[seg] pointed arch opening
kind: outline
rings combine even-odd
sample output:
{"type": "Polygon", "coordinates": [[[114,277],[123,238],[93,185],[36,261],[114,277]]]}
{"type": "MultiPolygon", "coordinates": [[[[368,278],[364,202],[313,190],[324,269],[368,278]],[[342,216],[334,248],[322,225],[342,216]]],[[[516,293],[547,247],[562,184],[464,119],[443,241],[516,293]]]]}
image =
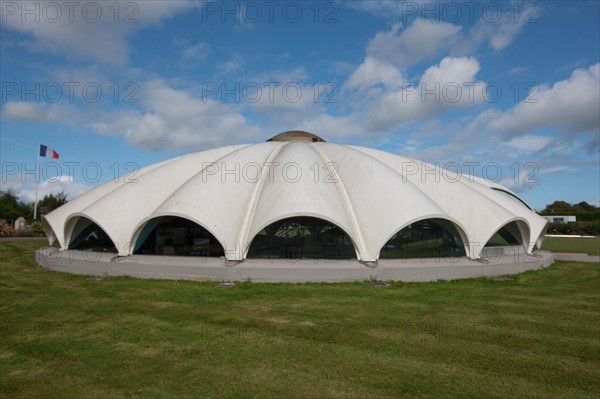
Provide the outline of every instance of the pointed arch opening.
{"type": "Polygon", "coordinates": [[[463,236],[452,222],[444,219],[434,218],[415,222],[405,227],[392,236],[381,249],[379,259],[433,258],[461,257],[466,255],[466,251],[463,236]]]}
{"type": "Polygon", "coordinates": [[[264,228],[253,239],[248,251],[247,258],[252,259],[263,258],[302,259],[356,259],[356,252],[352,241],[347,233],[335,224],[319,218],[302,216],[288,218],[277,221],[264,228]]]}
{"type": "Polygon", "coordinates": [[[103,252],[116,253],[118,252],[115,244],[107,233],[96,223],[90,219],[82,216],[78,216],[68,221],[66,231],[70,232],[67,247],[71,250],[85,250],[97,252],[103,252]]]}
{"type": "Polygon", "coordinates": [[[221,244],[212,233],[202,226],[190,220],[181,217],[173,216],[161,216],[150,220],[142,227],[136,241],[133,253],[147,255],[190,256],[217,257],[221,257],[225,255],[221,244]]]}
{"type": "Polygon", "coordinates": [[[496,247],[515,246],[519,246],[524,245],[525,241],[523,237],[523,232],[517,221],[512,221],[501,228],[491,237],[483,248],[496,247]]]}

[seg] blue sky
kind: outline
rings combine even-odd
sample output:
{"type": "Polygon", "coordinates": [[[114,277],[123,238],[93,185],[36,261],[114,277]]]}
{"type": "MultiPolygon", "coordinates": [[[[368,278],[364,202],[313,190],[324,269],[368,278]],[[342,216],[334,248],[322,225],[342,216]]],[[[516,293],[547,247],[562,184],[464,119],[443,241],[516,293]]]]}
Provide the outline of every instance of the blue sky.
{"type": "Polygon", "coordinates": [[[464,173],[471,172],[508,186],[538,210],[554,200],[600,204],[600,98],[600,10],[598,1],[516,2],[410,2],[368,1],[175,2],[147,1],[99,2],[44,2],[2,1],[0,37],[2,95],[0,127],[2,190],[12,188],[22,199],[33,200],[35,183],[34,168],[38,143],[50,146],[62,155],[58,162],[43,159],[40,195],[67,190],[70,199],[127,171],[182,154],[225,145],[263,141],[279,132],[297,129],[308,130],[332,142],[369,146],[441,165],[459,165],[464,173]]]}

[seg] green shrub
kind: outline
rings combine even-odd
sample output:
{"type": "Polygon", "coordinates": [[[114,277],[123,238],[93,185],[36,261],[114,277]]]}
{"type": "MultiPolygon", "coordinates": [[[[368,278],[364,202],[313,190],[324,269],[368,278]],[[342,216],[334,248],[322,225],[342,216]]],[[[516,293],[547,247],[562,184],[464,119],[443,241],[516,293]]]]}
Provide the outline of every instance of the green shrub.
{"type": "Polygon", "coordinates": [[[600,235],[600,221],[595,221],[591,222],[584,222],[562,223],[550,223],[549,228],[548,226],[547,234],[582,235],[600,235]]]}
{"type": "Polygon", "coordinates": [[[28,229],[29,233],[34,236],[43,236],[45,235],[45,231],[42,222],[38,220],[34,220],[36,221],[32,222],[28,229]]]}

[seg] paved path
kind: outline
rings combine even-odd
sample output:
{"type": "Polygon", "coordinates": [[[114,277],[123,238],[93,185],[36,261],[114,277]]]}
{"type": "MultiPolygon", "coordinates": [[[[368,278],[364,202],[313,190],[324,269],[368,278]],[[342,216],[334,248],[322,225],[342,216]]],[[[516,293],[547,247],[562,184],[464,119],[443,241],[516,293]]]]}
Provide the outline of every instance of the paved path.
{"type": "Polygon", "coordinates": [[[586,254],[578,253],[554,253],[555,260],[578,261],[585,262],[600,263],[600,256],[591,256],[586,254]]]}
{"type": "Polygon", "coordinates": [[[0,237],[0,241],[33,241],[46,240],[48,239],[44,236],[42,237],[0,237]]]}

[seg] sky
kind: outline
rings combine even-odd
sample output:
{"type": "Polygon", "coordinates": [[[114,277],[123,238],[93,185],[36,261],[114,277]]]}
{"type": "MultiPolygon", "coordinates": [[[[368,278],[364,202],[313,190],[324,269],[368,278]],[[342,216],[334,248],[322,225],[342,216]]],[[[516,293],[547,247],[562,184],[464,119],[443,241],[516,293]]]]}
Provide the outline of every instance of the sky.
{"type": "Polygon", "coordinates": [[[11,189],[24,201],[35,200],[37,151],[41,143],[59,152],[59,160],[41,158],[39,196],[65,190],[70,200],[91,188],[148,165],[183,154],[229,145],[261,142],[285,130],[307,130],[331,142],[372,147],[483,177],[510,188],[537,210],[556,200],[600,204],[600,1],[483,2],[389,1],[266,1],[262,2],[138,1],[1,1],[0,6],[0,75],[1,85],[0,124],[1,190],[11,189]]]}

